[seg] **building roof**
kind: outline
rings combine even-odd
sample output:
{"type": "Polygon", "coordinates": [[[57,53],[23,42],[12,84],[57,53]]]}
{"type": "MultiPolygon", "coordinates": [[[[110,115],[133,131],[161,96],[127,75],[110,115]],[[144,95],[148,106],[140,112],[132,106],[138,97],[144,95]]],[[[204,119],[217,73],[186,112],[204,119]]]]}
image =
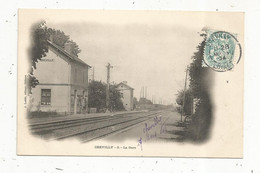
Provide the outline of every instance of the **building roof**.
{"type": "MultiPolygon", "coordinates": [[[[129,89],[134,90],[134,88],[130,87],[130,86],[123,82],[120,83],[115,86],[118,87],[120,85],[124,85],[125,87],[129,89]]],[[[120,89],[120,88],[119,87],[119,89],[120,89]]]]}
{"type": "Polygon", "coordinates": [[[49,44],[60,52],[65,55],[65,57],[69,59],[70,60],[74,61],[81,64],[82,65],[86,66],[91,67],[91,66],[87,64],[75,55],[69,53],[61,47],[57,45],[50,41],[47,41],[49,44]]]}

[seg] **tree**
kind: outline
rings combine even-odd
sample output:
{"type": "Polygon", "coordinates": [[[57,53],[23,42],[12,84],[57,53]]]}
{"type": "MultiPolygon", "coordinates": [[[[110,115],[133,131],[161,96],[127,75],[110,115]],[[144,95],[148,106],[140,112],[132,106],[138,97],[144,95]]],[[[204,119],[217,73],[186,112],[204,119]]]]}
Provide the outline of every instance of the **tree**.
{"type": "Polygon", "coordinates": [[[54,44],[55,44],[63,48],[64,48],[65,43],[70,43],[72,47],[72,54],[76,55],[77,57],[78,55],[81,51],[79,48],[79,46],[72,40],[71,40],[69,35],[66,35],[63,31],[52,29],[54,28],[48,28],[48,33],[50,34],[50,38],[54,44]]]}
{"type": "MultiPolygon", "coordinates": [[[[102,112],[106,110],[106,84],[100,81],[92,81],[89,85],[89,107],[96,108],[98,112],[102,112]]],[[[110,97],[109,110],[112,111],[120,111],[125,109],[121,100],[121,95],[119,91],[117,90],[115,85],[110,85],[109,95],[110,97]]]]}
{"type": "Polygon", "coordinates": [[[125,109],[122,102],[121,97],[122,97],[119,91],[117,90],[115,85],[110,85],[110,104],[109,102],[110,107],[110,111],[120,111],[125,110],[125,109]]]}
{"type": "Polygon", "coordinates": [[[39,22],[32,26],[32,33],[31,42],[32,44],[29,50],[29,55],[31,64],[31,68],[29,69],[29,73],[27,76],[27,82],[29,90],[29,93],[31,93],[31,89],[35,87],[39,82],[33,75],[33,73],[36,68],[36,63],[44,57],[45,57],[47,52],[48,52],[48,45],[47,41],[49,37],[49,34],[46,25],[45,21],[39,22]]]}
{"type": "Polygon", "coordinates": [[[93,82],[89,83],[89,91],[88,96],[89,98],[88,103],[90,108],[97,108],[97,111],[100,112],[105,110],[103,110],[106,106],[106,88],[105,84],[100,81],[91,81],[93,82]]]}
{"type": "MultiPolygon", "coordinates": [[[[192,97],[191,96],[191,92],[190,90],[186,90],[185,95],[184,111],[184,112],[186,115],[190,115],[191,113],[192,102],[191,101],[192,97]]],[[[183,98],[184,92],[185,91],[182,90],[178,91],[178,92],[176,100],[176,103],[182,107],[183,103],[183,98]]]]}
{"type": "Polygon", "coordinates": [[[72,49],[72,53],[77,56],[81,51],[76,43],[72,40],[69,39],[71,38],[62,31],[53,29],[46,26],[46,22],[45,21],[41,21],[41,22],[34,24],[31,29],[31,46],[29,49],[29,56],[31,64],[31,67],[27,76],[26,77],[26,82],[28,86],[28,92],[31,93],[31,89],[37,86],[39,83],[38,79],[33,75],[34,71],[37,67],[36,65],[40,59],[41,60],[44,56],[45,57],[48,52],[48,40],[50,40],[50,36],[53,41],[53,43],[57,44],[59,46],[64,48],[64,45],[67,41],[67,43],[71,43],[72,49]]]}
{"type": "Polygon", "coordinates": [[[198,141],[204,141],[208,139],[211,125],[212,121],[212,106],[209,88],[210,88],[211,81],[210,83],[209,79],[213,79],[208,76],[211,75],[211,69],[206,67],[203,67],[203,53],[206,40],[206,34],[201,34],[202,38],[203,36],[203,41],[198,45],[197,50],[192,57],[192,62],[189,69],[190,83],[189,87],[192,95],[198,102],[196,105],[195,113],[193,117],[192,118],[192,122],[190,128],[192,139],[198,141]]]}
{"type": "Polygon", "coordinates": [[[142,97],[143,98],[140,98],[138,103],[140,104],[138,105],[149,104],[147,105],[152,105],[153,104],[152,101],[146,98],[142,97]]]}
{"type": "Polygon", "coordinates": [[[197,46],[197,50],[192,57],[192,61],[193,60],[189,67],[190,84],[189,86],[191,89],[192,93],[195,98],[199,98],[201,97],[204,90],[203,78],[202,77],[207,73],[208,69],[204,67],[202,67],[203,61],[203,54],[205,43],[206,38],[206,34],[199,35],[203,37],[203,41],[197,46]]]}
{"type": "Polygon", "coordinates": [[[138,102],[136,97],[134,97],[133,100],[133,109],[135,110],[137,108],[138,102]]]}

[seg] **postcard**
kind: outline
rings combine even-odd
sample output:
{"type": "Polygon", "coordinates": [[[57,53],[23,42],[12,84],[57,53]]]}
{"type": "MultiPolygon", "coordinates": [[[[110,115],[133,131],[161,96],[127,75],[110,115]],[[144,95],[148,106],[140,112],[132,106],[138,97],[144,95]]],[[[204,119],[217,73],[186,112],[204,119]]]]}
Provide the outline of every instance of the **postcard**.
{"type": "Polygon", "coordinates": [[[244,76],[244,12],[170,11],[63,10],[62,10],[19,9],[18,38],[18,88],[17,155],[56,155],[79,156],[135,156],[158,157],[202,157],[243,158],[243,98],[244,76]]]}

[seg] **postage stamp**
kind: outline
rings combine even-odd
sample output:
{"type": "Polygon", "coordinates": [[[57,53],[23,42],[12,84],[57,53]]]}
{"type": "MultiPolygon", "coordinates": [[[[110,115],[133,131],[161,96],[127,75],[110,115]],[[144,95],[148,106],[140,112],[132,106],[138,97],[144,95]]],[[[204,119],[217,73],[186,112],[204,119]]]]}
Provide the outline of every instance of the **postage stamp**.
{"type": "Polygon", "coordinates": [[[242,51],[241,46],[236,37],[230,33],[223,31],[218,31],[214,32],[210,31],[209,30],[208,35],[204,49],[204,63],[209,67],[216,71],[223,72],[228,71],[234,68],[235,64],[239,63],[241,56],[242,51]]]}

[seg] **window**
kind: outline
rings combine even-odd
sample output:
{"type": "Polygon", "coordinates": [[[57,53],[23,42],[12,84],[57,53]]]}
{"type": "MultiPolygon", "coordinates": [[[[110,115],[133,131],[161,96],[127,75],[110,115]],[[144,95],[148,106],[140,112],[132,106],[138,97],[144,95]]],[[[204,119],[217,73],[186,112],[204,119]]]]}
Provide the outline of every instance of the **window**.
{"type": "Polygon", "coordinates": [[[41,92],[41,105],[50,105],[51,103],[51,89],[42,89],[41,92]]]}

